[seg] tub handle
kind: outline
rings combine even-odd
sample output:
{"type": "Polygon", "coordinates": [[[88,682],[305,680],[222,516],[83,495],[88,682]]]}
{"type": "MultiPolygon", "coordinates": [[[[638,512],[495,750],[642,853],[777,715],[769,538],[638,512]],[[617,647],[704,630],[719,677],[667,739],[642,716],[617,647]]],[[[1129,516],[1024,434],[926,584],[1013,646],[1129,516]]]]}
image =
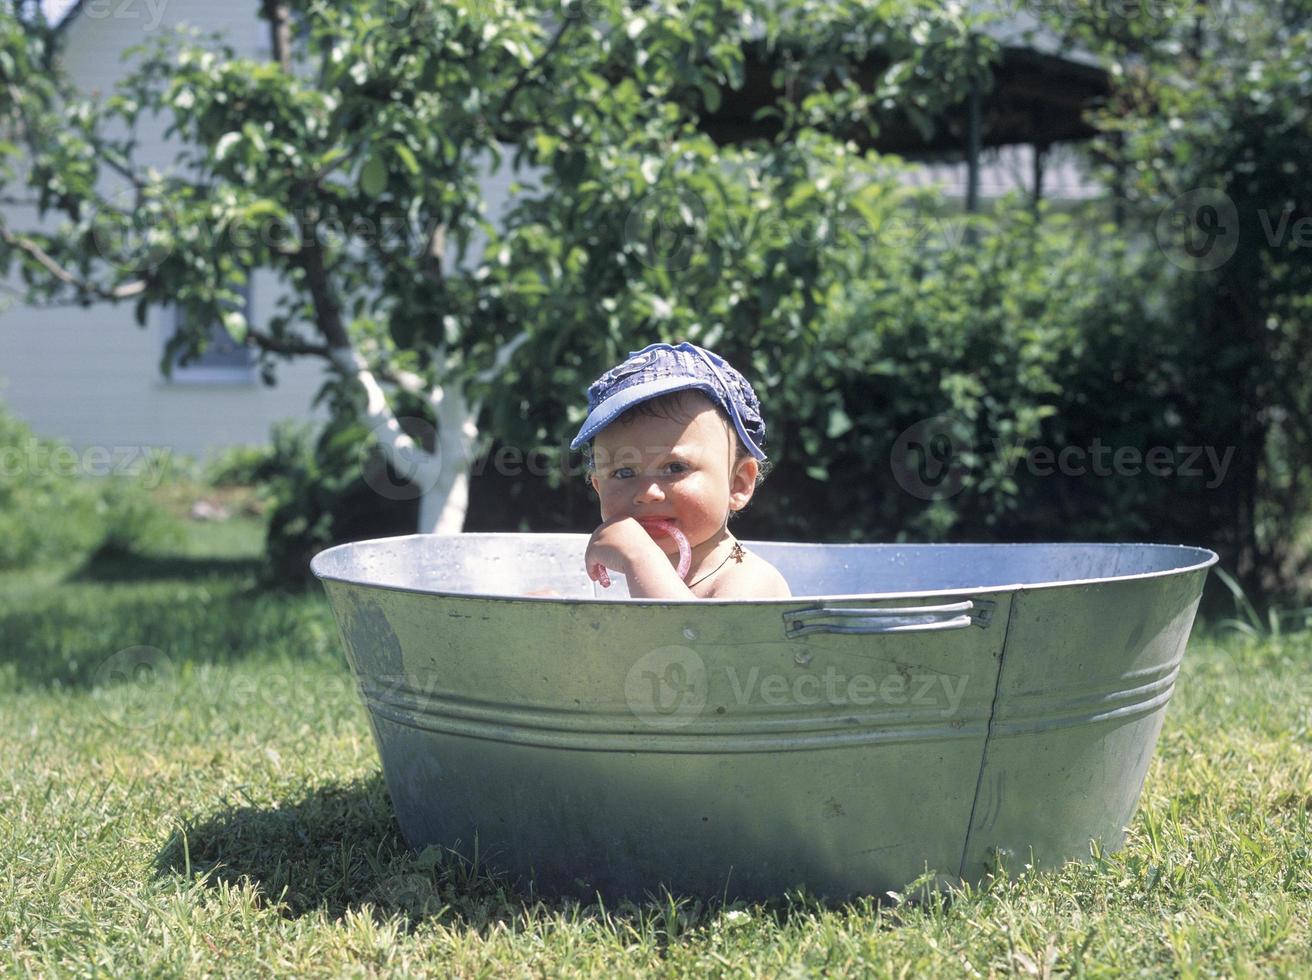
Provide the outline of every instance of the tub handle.
{"type": "Polygon", "coordinates": [[[786,638],[791,638],[818,632],[860,634],[925,632],[962,629],[975,625],[985,629],[991,623],[994,603],[986,600],[967,600],[957,603],[915,607],[867,608],[833,607],[824,606],[788,611],[783,614],[786,638]],[[831,618],[850,622],[828,622],[831,618]]]}

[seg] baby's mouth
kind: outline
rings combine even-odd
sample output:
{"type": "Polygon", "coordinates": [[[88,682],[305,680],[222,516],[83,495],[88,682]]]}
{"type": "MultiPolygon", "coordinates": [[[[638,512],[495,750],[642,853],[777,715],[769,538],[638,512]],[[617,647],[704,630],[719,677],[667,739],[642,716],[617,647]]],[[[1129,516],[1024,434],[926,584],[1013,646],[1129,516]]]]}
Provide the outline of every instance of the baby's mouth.
{"type": "Polygon", "coordinates": [[[677,519],[672,517],[659,517],[651,515],[634,518],[641,524],[645,526],[653,524],[659,525],[666,524],[677,525],[677,519]]]}
{"type": "Polygon", "coordinates": [[[686,537],[678,528],[673,518],[662,518],[650,517],[645,519],[638,519],[653,539],[659,542],[659,538],[666,538],[677,546],[679,555],[678,573],[681,579],[686,579],[691,563],[691,549],[686,537]]]}

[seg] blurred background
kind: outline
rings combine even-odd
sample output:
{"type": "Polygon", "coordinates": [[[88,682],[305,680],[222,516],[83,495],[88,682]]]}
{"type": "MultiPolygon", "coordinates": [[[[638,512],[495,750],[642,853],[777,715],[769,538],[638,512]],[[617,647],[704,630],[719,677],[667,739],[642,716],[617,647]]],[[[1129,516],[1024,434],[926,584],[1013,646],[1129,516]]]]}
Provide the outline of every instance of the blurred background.
{"type": "Polygon", "coordinates": [[[1152,541],[1213,547],[1234,586],[1213,578],[1210,607],[1227,609],[1239,592],[1278,617],[1308,602],[1312,469],[1312,243],[1309,3],[1048,0],[1039,4],[803,1],[504,3],[114,0],[12,2],[0,25],[0,567],[169,552],[194,524],[262,538],[259,579],[266,587],[304,584],[312,554],[334,542],[419,530],[591,531],[599,519],[581,456],[568,450],[592,378],[646,343],[688,339],[721,352],[753,381],[765,407],[772,471],[735,529],[739,536],[812,541],[1152,541]]]}

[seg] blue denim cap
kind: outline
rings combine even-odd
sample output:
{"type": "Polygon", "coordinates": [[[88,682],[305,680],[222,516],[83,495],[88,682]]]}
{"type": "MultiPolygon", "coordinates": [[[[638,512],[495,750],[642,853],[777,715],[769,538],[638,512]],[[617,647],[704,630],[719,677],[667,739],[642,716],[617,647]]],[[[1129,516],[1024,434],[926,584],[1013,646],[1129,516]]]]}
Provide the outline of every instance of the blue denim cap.
{"type": "Polygon", "coordinates": [[[732,422],[746,449],[759,461],[765,461],[766,455],[761,447],[765,441],[766,431],[758,400],[751,386],[742,375],[717,354],[687,342],[676,345],[657,343],[631,353],[626,360],[597,379],[588,388],[588,416],[569,447],[576,450],[631,407],[659,396],[680,390],[695,389],[702,391],[723,410],[732,422]]]}

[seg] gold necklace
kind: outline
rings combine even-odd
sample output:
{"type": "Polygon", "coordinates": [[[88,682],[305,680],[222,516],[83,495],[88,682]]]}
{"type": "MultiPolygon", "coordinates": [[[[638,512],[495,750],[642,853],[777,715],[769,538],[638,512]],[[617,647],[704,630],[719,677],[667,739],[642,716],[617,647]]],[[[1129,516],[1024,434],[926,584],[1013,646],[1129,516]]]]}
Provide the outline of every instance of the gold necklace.
{"type": "Polygon", "coordinates": [[[740,543],[735,540],[734,547],[728,556],[714,569],[688,586],[691,589],[704,580],[719,571],[731,558],[736,560],[740,565],[744,557],[744,551],[740,543]]]}

